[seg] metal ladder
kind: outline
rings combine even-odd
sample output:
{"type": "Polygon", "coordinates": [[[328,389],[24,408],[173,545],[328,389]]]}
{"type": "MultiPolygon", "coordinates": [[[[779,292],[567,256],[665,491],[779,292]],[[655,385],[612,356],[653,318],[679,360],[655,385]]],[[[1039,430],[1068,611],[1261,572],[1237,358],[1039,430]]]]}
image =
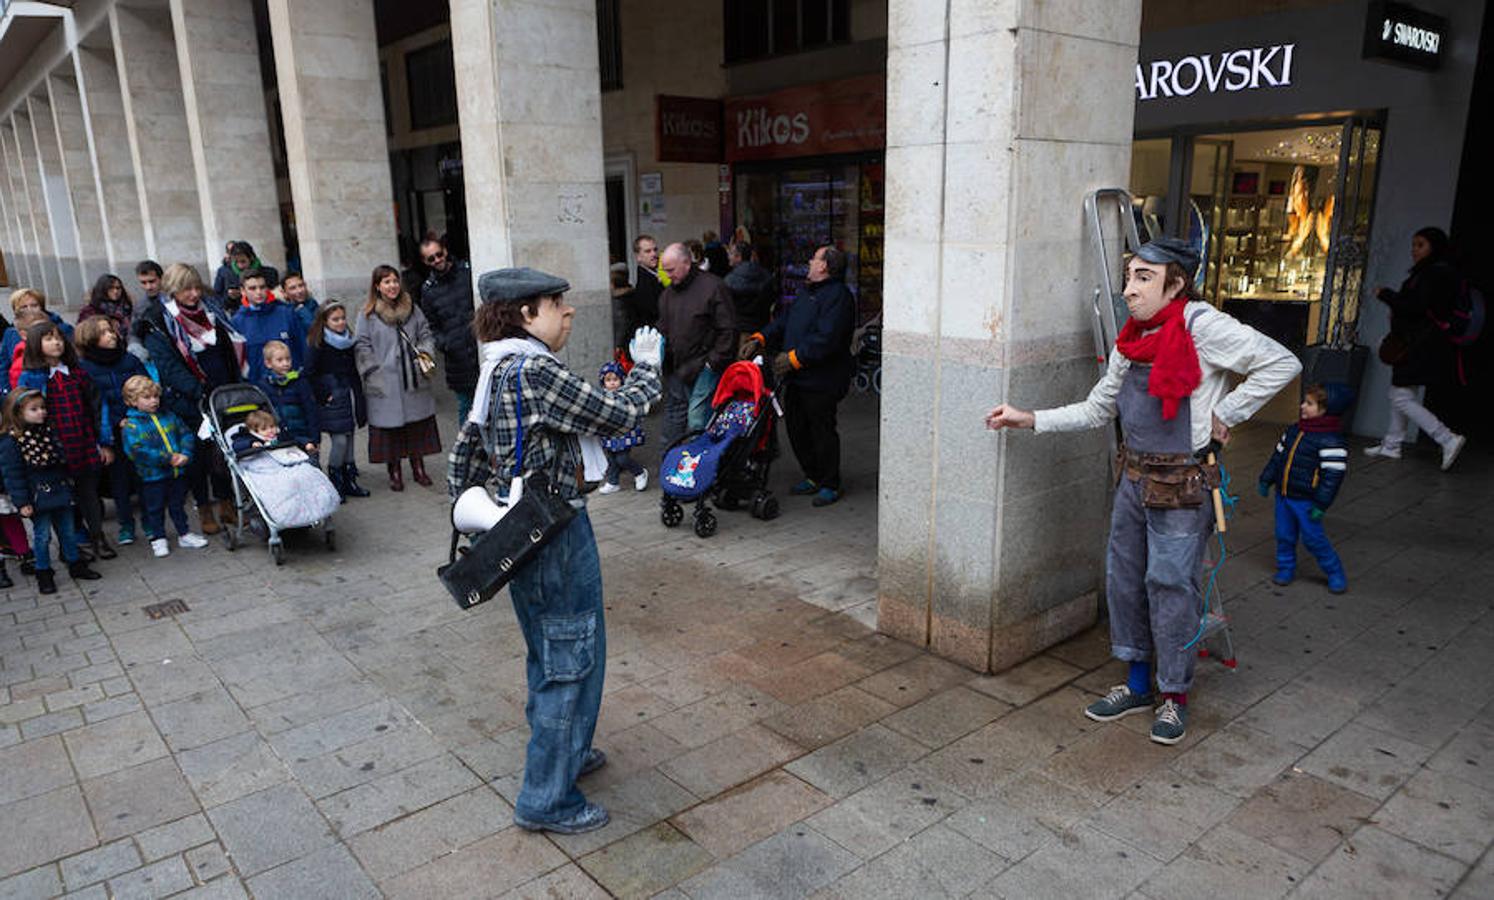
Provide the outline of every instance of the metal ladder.
{"type": "MultiPolygon", "coordinates": [[[[1092,326],[1096,358],[1102,377],[1108,367],[1109,355],[1121,327],[1129,315],[1119,277],[1120,270],[1112,256],[1112,245],[1105,228],[1107,215],[1119,218],[1122,253],[1135,252],[1142,244],[1133,210],[1133,196],[1123,188],[1102,188],[1087,194],[1084,199],[1084,213],[1090,229],[1098,271],[1092,298],[1093,317],[1092,326]]],[[[1235,669],[1237,662],[1227,617],[1224,610],[1222,596],[1216,585],[1213,591],[1205,590],[1206,608],[1200,633],[1194,640],[1200,658],[1216,657],[1226,668],[1235,669]]],[[[1205,555],[1205,571],[1211,570],[1220,563],[1218,556],[1223,545],[1216,542],[1205,555]]],[[[1111,448],[1114,452],[1120,444],[1119,423],[1110,432],[1111,448]]]]}

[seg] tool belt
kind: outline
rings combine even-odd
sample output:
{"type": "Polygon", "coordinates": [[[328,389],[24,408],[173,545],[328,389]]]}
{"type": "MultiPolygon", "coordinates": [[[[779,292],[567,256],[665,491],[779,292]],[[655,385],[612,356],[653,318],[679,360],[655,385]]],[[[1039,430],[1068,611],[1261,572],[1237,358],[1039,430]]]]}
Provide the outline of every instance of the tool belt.
{"type": "Polygon", "coordinates": [[[1205,504],[1211,491],[1220,485],[1219,466],[1202,461],[1193,454],[1159,453],[1137,453],[1122,447],[1117,454],[1117,486],[1121,477],[1141,483],[1142,502],[1146,508],[1161,509],[1199,508],[1205,504]]]}

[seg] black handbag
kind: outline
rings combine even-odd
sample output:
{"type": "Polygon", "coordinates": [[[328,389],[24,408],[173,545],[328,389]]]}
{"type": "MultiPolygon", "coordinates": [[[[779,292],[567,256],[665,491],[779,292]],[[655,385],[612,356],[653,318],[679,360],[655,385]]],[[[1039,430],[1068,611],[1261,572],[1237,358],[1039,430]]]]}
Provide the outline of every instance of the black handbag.
{"type": "MultiPolygon", "coordinates": [[[[437,576],[459,607],[469,609],[494,597],[523,566],[529,563],[547,543],[570,524],[578,510],[562,497],[545,473],[535,473],[524,478],[521,496],[492,528],[476,537],[467,551],[458,552],[460,533],[453,527],[448,563],[437,569],[437,576]]],[[[518,424],[516,436],[516,456],[512,477],[519,478],[522,474],[524,439],[521,377],[523,364],[521,359],[515,375],[518,424]]]]}

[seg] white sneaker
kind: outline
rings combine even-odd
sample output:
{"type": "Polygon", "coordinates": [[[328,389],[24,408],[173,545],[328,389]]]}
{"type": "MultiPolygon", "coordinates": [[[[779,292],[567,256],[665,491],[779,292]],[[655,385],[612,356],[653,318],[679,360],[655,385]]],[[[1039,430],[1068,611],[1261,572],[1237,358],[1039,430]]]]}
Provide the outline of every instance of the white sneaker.
{"type": "Polygon", "coordinates": [[[204,536],[194,532],[189,532],[179,536],[178,545],[183,548],[194,549],[199,549],[208,546],[209,542],[204,536]]]}
{"type": "Polygon", "coordinates": [[[612,483],[603,483],[601,487],[597,490],[599,494],[611,494],[619,492],[621,490],[620,485],[612,483]]]}
{"type": "Polygon", "coordinates": [[[1443,447],[1441,467],[1442,471],[1447,471],[1454,463],[1466,443],[1466,437],[1459,435],[1454,435],[1451,443],[1443,447]]]}
{"type": "Polygon", "coordinates": [[[634,477],[635,490],[639,492],[645,491],[648,485],[649,480],[648,471],[644,470],[634,477]]]}
{"type": "Polygon", "coordinates": [[[165,537],[152,539],[150,542],[151,551],[155,557],[164,557],[170,554],[169,543],[165,537]]]}
{"type": "Polygon", "coordinates": [[[1400,445],[1381,442],[1381,443],[1364,448],[1364,454],[1375,457],[1382,457],[1388,459],[1400,459],[1402,455],[1400,445]]]}

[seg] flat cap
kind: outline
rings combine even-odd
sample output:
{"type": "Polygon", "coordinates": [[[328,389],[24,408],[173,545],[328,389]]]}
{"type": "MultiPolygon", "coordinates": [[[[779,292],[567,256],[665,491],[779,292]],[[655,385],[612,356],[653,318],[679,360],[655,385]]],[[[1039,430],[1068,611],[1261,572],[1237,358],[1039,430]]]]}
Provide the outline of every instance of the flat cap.
{"type": "Polygon", "coordinates": [[[564,293],[570,289],[569,283],[563,279],[545,272],[527,267],[493,270],[483,273],[478,279],[478,291],[482,302],[512,302],[540,296],[564,293]]]}
{"type": "Polygon", "coordinates": [[[1174,237],[1160,237],[1147,243],[1137,250],[1136,256],[1149,263],[1161,265],[1175,263],[1181,266],[1191,278],[1196,272],[1200,262],[1199,251],[1189,241],[1174,237]]]}

